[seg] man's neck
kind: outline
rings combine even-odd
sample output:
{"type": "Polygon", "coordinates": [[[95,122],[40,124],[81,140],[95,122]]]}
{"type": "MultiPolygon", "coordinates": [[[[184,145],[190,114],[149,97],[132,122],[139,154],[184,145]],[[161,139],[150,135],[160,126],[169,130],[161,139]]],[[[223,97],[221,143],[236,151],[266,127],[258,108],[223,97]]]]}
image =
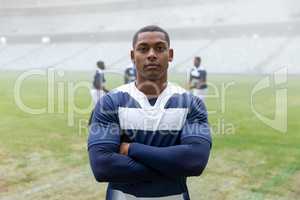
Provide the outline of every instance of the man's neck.
{"type": "Polygon", "coordinates": [[[204,68],[200,65],[198,66],[193,66],[198,70],[203,70],[204,68]]]}
{"type": "Polygon", "coordinates": [[[136,86],[138,89],[140,91],[145,94],[148,98],[154,98],[159,96],[167,86],[167,81],[165,80],[161,81],[163,80],[152,81],[146,80],[148,81],[137,80],[136,82],[136,86]]]}

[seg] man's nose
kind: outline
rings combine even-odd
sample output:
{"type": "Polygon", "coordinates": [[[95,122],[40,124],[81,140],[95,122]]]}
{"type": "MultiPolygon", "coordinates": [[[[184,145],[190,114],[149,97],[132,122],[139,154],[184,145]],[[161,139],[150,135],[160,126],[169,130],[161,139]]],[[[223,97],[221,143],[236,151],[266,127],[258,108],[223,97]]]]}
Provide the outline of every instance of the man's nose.
{"type": "Polygon", "coordinates": [[[157,57],[155,50],[152,48],[151,47],[148,53],[147,58],[151,60],[158,58],[157,57]]]}

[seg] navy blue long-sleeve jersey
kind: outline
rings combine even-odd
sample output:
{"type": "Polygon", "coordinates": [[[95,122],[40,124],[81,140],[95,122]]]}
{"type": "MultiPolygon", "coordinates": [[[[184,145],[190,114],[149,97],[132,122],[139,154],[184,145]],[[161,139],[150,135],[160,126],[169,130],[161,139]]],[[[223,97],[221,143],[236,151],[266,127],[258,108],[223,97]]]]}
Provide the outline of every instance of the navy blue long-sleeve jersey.
{"type": "Polygon", "coordinates": [[[188,189],[186,183],[186,178],[190,176],[197,176],[201,174],[207,163],[211,146],[211,142],[210,129],[208,125],[206,108],[201,99],[192,95],[181,88],[170,83],[167,86],[154,103],[151,104],[145,95],[136,88],[135,83],[131,83],[120,87],[101,98],[95,108],[89,135],[88,146],[91,167],[97,181],[104,182],[109,182],[107,193],[107,200],[127,200],[143,198],[150,199],[189,200],[188,189]],[[128,156],[119,154],[119,146],[121,142],[131,142],[130,146],[128,156]]]}

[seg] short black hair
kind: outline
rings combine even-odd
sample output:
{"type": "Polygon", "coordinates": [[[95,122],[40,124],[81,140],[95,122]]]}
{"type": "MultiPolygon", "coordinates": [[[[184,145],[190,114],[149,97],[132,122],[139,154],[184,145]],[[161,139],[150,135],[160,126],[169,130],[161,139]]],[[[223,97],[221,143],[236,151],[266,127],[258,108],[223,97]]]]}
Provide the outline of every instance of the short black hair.
{"type": "Polygon", "coordinates": [[[98,68],[103,69],[105,68],[105,65],[103,61],[101,60],[100,60],[96,63],[98,68]]]}
{"type": "Polygon", "coordinates": [[[197,56],[195,56],[195,59],[201,61],[201,57],[197,56]]]}
{"type": "Polygon", "coordinates": [[[146,26],[140,29],[134,34],[132,42],[132,46],[134,47],[137,41],[138,37],[139,34],[145,32],[160,32],[164,34],[165,35],[165,39],[168,44],[169,47],[170,45],[170,40],[169,35],[165,30],[160,27],[156,25],[149,25],[147,26],[146,26]]]}

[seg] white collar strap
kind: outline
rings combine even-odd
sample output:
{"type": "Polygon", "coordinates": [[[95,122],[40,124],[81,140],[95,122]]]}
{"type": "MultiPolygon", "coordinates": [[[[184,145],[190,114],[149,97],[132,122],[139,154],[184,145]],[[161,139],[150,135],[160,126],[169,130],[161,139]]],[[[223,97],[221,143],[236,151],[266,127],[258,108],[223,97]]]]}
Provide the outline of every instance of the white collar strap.
{"type": "Polygon", "coordinates": [[[176,85],[170,82],[167,83],[167,86],[163,91],[158,97],[154,106],[151,105],[146,95],[142,92],[136,87],[135,82],[131,82],[131,83],[121,86],[116,89],[118,91],[126,92],[139,103],[142,108],[147,110],[158,109],[163,110],[167,102],[170,98],[172,96],[175,94],[179,94],[186,93],[187,91],[179,86],[176,85]]]}

